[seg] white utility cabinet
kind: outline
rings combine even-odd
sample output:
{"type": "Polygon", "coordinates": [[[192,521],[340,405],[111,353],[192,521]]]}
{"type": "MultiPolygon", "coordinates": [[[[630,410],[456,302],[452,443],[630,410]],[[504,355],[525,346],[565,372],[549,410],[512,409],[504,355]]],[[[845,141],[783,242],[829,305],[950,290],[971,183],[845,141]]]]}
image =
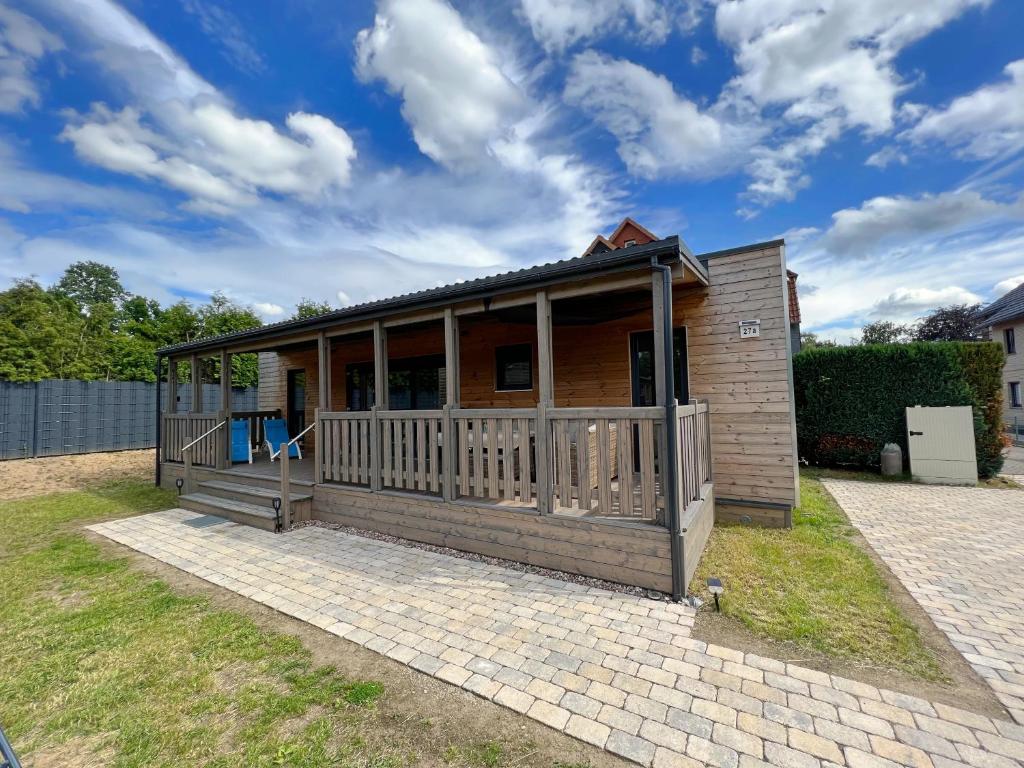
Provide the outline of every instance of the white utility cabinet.
{"type": "Polygon", "coordinates": [[[914,479],[927,483],[962,485],[975,485],[978,481],[974,434],[973,409],[969,406],[937,407],[919,407],[906,407],[906,414],[910,468],[914,479]]]}

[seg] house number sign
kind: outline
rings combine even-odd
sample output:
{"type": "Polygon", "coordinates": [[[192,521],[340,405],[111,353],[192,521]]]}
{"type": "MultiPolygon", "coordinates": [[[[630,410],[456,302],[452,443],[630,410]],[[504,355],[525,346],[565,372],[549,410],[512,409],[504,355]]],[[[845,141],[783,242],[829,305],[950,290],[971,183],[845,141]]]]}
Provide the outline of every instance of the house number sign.
{"type": "Polygon", "coordinates": [[[739,326],[740,338],[743,339],[758,338],[760,335],[760,322],[760,319],[739,321],[739,326]]]}

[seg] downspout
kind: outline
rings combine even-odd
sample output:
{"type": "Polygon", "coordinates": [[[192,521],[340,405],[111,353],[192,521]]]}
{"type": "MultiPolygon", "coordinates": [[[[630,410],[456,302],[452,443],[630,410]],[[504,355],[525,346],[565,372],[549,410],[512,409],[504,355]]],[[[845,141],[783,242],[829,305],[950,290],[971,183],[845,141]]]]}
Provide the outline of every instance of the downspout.
{"type": "Polygon", "coordinates": [[[679,457],[677,403],[675,399],[673,332],[672,321],[672,271],[670,266],[661,264],[656,256],[652,256],[651,269],[662,274],[662,311],[664,358],[664,391],[666,398],[665,412],[666,452],[666,467],[663,475],[666,479],[666,509],[670,533],[670,547],[672,578],[672,600],[679,603],[685,596],[685,583],[681,523],[678,488],[679,457]]]}
{"type": "Polygon", "coordinates": [[[155,468],[155,485],[159,488],[161,484],[161,464],[160,460],[161,448],[162,401],[162,385],[161,381],[162,371],[162,356],[157,353],[156,362],[156,425],[155,429],[156,445],[155,468]]]}

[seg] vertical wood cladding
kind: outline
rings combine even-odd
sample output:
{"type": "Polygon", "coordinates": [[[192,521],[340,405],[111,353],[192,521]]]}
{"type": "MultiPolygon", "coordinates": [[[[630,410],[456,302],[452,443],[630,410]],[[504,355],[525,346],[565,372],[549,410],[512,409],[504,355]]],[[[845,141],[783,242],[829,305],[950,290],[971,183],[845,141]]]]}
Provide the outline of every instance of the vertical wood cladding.
{"type": "MultiPolygon", "coordinates": [[[[717,497],[789,505],[797,501],[797,466],[789,346],[788,297],[782,248],[776,246],[712,258],[709,262],[710,287],[676,287],[673,299],[674,325],[687,327],[690,396],[710,400],[714,480],[717,497]],[[760,319],[760,337],[740,340],[739,321],[760,319]]],[[[630,333],[654,327],[649,309],[622,319],[588,326],[555,325],[553,332],[554,400],[558,407],[631,406],[630,333]]],[[[460,318],[461,396],[464,407],[531,407],[538,401],[537,376],[531,391],[496,392],[495,347],[530,342],[536,374],[536,327],[530,323],[506,323],[492,316],[478,315],[460,318]]],[[[285,373],[290,367],[307,370],[307,424],[317,404],[317,363],[315,347],[298,352],[260,353],[260,407],[285,409],[285,373]]],[[[373,361],[372,339],[367,335],[335,339],[332,344],[332,409],[345,411],[345,365],[373,361]]],[[[389,330],[388,353],[391,359],[443,353],[443,327],[439,323],[389,330]]],[[[615,294],[593,297],[594,302],[615,302],[615,294]]]]}

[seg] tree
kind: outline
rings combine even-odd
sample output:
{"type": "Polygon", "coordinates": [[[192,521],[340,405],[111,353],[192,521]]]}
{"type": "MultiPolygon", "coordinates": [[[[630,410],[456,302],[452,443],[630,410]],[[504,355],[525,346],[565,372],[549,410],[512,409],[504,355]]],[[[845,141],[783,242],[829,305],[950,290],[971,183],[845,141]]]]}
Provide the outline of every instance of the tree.
{"type": "Polygon", "coordinates": [[[914,341],[979,341],[983,338],[980,332],[978,317],[981,305],[958,304],[939,308],[920,320],[914,331],[914,341]]]}
{"type": "Polygon", "coordinates": [[[830,339],[821,339],[816,333],[810,332],[803,332],[801,335],[801,350],[828,347],[838,347],[837,341],[830,339]]]}
{"type": "Polygon", "coordinates": [[[877,321],[864,326],[859,343],[864,344],[884,344],[905,343],[911,340],[913,332],[911,327],[894,323],[890,321],[877,321]]]}
{"type": "MultiPolygon", "coordinates": [[[[259,316],[250,308],[237,304],[218,291],[213,294],[209,303],[200,307],[195,314],[199,325],[198,339],[207,338],[260,327],[262,322],[259,316]]],[[[257,386],[258,380],[258,357],[254,354],[239,354],[232,357],[232,386],[239,387],[257,386]]],[[[208,380],[219,380],[220,368],[219,360],[211,360],[206,363],[203,376],[208,380]]]]}
{"type": "Polygon", "coordinates": [[[296,305],[296,311],[291,319],[303,319],[320,315],[333,311],[334,308],[327,302],[321,302],[303,297],[296,305]]]}
{"type": "Polygon", "coordinates": [[[25,382],[49,378],[97,378],[82,359],[82,338],[87,332],[86,325],[76,306],[70,299],[50,293],[32,279],[15,280],[11,288],[0,293],[0,379],[25,382]]]}
{"type": "Polygon", "coordinates": [[[53,287],[53,292],[67,297],[74,301],[81,309],[86,310],[98,304],[109,304],[118,305],[126,298],[127,294],[122,285],[117,271],[112,267],[93,261],[75,262],[67,268],[61,278],[53,287]]]}

